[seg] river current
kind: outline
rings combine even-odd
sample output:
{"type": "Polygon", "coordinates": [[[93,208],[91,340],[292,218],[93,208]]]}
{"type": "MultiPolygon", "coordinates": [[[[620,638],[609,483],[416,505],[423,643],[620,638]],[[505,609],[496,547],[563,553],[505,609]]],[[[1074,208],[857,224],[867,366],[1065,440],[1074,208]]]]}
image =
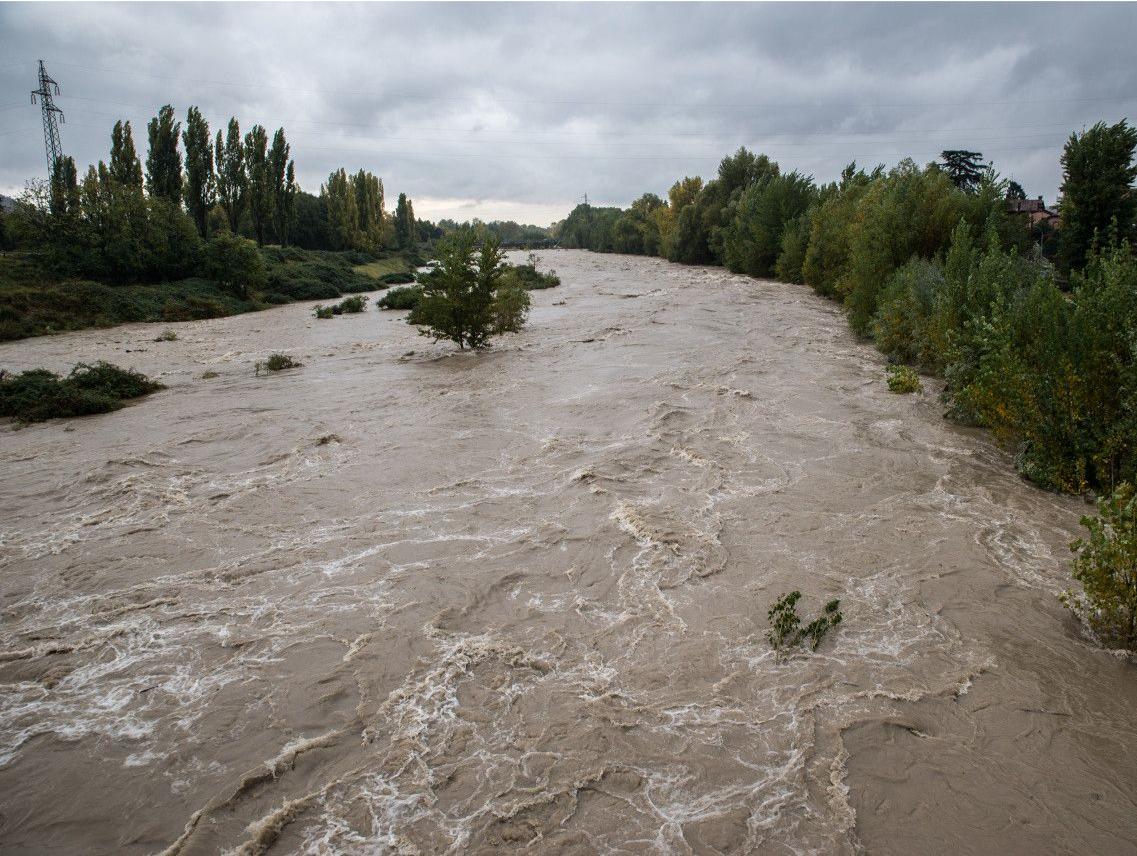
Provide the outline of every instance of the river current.
{"type": "Polygon", "coordinates": [[[646,258],[549,251],[541,259],[564,283],[534,294],[529,327],[476,354],[418,336],[399,311],[314,320],[309,304],[173,326],[177,341],[155,342],[162,325],[131,325],[0,345],[0,368],[54,368],[102,359],[160,378],[169,388],[111,414],[0,431],[0,851],[41,854],[545,854],[950,854],[1127,853],[1137,852],[1137,673],[1129,663],[1091,645],[1058,601],[1085,502],[1034,490],[984,434],[945,422],[933,383],[918,397],[888,392],[882,356],[850,333],[838,307],[801,288],[646,258]],[[794,588],[806,620],[837,597],[845,618],[814,654],[777,658],[765,637],[767,609],[794,588]],[[302,368],[257,376],[253,365],[275,351],[290,353],[302,368]]]}

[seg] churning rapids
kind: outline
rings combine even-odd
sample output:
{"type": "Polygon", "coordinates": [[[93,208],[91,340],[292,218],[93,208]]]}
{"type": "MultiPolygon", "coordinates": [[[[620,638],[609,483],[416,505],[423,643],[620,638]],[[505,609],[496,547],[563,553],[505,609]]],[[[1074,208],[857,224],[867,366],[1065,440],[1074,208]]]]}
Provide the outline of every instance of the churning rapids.
{"type": "Polygon", "coordinates": [[[1088,643],[1054,596],[1068,585],[1068,547],[1088,506],[1030,488],[983,434],[946,423],[935,395],[890,395],[881,356],[849,333],[840,310],[805,289],[647,259],[554,250],[542,259],[563,277],[561,288],[536,293],[528,329],[477,355],[419,337],[396,312],[313,320],[309,304],[177,326],[177,342],[153,342],[163,327],[136,325],[2,345],[0,365],[12,370],[106,360],[161,378],[170,388],[113,414],[1,431],[0,850],[49,854],[374,853],[1122,854],[1137,850],[1137,672],[1088,643]],[[764,636],[768,606],[796,587],[806,617],[839,596],[845,620],[815,655],[776,660],[764,636]],[[255,377],[252,364],[278,350],[300,359],[304,368],[255,377]]]}

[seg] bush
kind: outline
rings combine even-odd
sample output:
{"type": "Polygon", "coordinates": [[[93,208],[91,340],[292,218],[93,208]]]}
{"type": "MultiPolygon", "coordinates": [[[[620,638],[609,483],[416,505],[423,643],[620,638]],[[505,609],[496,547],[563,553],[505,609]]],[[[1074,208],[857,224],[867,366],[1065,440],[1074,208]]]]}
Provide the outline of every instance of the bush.
{"type": "Polygon", "coordinates": [[[388,291],[375,304],[383,309],[400,310],[412,310],[416,308],[422,298],[423,290],[422,286],[412,286],[414,287],[395,288],[388,291]]]}
{"type": "Polygon", "coordinates": [[[1124,482],[1111,496],[1098,498],[1096,505],[1100,516],[1085,516],[1080,521],[1089,531],[1089,538],[1076,540],[1069,546],[1077,555],[1072,564],[1072,577],[1083,585],[1084,596],[1067,590],[1061,597],[1063,603],[1085,622],[1100,642],[1108,647],[1137,652],[1137,496],[1132,485],[1124,482]]]}
{"type": "Polygon", "coordinates": [[[403,284],[415,282],[415,274],[407,272],[399,272],[386,274],[380,277],[378,281],[385,285],[403,284]]]}
{"type": "Polygon", "coordinates": [[[154,339],[155,343],[161,342],[176,341],[178,337],[176,332],[171,330],[167,330],[154,339]]]}
{"type": "Polygon", "coordinates": [[[888,366],[887,372],[888,376],[887,381],[890,392],[902,394],[922,392],[923,388],[917,372],[910,367],[896,364],[888,366]]]}
{"type": "Polygon", "coordinates": [[[162,384],[151,380],[136,372],[122,369],[105,362],[99,362],[93,366],[79,363],[65,380],[54,373],[43,369],[30,370],[14,376],[0,370],[0,416],[13,417],[23,423],[44,421],[48,419],[78,416],[114,411],[121,408],[125,399],[135,398],[165,388],[162,384]]]}
{"type": "Polygon", "coordinates": [[[291,356],[280,353],[274,353],[265,360],[255,363],[255,374],[259,376],[261,370],[268,372],[274,372],[294,368],[302,367],[302,364],[294,360],[291,356]]]}
{"type": "Polygon", "coordinates": [[[768,619],[771,625],[766,635],[773,648],[780,655],[790,649],[809,644],[810,650],[816,651],[828,631],[841,623],[840,601],[836,598],[825,605],[822,615],[815,619],[803,628],[795,606],[801,597],[801,593],[796,590],[780,596],[768,613],[768,619]]]}
{"type": "Polygon", "coordinates": [[[318,304],[314,308],[314,317],[318,319],[329,319],[333,317],[334,313],[333,307],[328,307],[318,304]]]}
{"type": "Polygon", "coordinates": [[[354,295],[341,301],[337,308],[343,313],[354,314],[364,312],[369,298],[365,295],[354,295]]]}

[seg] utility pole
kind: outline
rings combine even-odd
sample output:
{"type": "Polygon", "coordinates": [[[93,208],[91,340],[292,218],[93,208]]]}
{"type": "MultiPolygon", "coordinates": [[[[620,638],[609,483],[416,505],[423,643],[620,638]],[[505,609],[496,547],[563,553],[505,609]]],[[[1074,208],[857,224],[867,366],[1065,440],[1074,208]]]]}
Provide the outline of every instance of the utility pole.
{"type": "Polygon", "coordinates": [[[56,95],[60,94],[59,86],[46,72],[44,61],[39,60],[39,89],[31,92],[31,103],[35,104],[38,95],[41,101],[46,153],[48,162],[48,178],[54,176],[56,163],[62,154],[58,123],[65,121],[63,111],[54,105],[52,98],[52,88],[56,95]]]}

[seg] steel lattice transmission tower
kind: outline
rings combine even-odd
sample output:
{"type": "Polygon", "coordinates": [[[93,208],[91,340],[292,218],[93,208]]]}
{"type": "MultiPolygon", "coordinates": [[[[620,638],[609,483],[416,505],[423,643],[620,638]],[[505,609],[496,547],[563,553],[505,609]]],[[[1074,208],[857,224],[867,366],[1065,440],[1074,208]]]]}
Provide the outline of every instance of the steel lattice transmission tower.
{"type": "Polygon", "coordinates": [[[43,60],[39,60],[39,89],[31,92],[31,103],[35,105],[37,95],[41,100],[44,134],[49,176],[54,175],[56,161],[63,155],[58,124],[65,121],[63,111],[53,104],[52,89],[56,95],[60,94],[59,85],[47,74],[43,60]]]}

